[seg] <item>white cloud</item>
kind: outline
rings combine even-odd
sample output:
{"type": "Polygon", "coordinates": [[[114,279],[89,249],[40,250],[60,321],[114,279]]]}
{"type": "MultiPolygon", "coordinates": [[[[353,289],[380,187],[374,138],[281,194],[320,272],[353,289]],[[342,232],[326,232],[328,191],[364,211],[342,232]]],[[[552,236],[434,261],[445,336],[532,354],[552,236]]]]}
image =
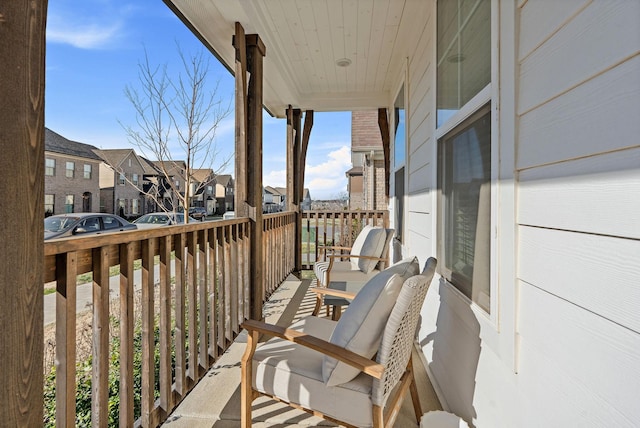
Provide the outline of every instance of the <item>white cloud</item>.
{"type": "Polygon", "coordinates": [[[122,24],[117,22],[106,25],[94,24],[70,27],[66,25],[56,25],[56,19],[49,24],[47,31],[47,41],[55,43],[68,44],[77,48],[86,49],[92,49],[103,48],[113,43],[114,39],[118,38],[121,32],[122,24]]]}
{"type": "MultiPolygon", "coordinates": [[[[318,161],[319,155],[312,159],[307,159],[305,171],[305,185],[309,190],[313,199],[331,199],[345,191],[347,186],[346,171],[352,167],[350,153],[350,147],[344,144],[337,150],[332,151],[319,159],[324,159],[324,161],[313,166],[309,162],[318,161]]],[[[262,184],[277,187],[284,187],[286,184],[286,170],[273,170],[265,173],[262,184]]]]}

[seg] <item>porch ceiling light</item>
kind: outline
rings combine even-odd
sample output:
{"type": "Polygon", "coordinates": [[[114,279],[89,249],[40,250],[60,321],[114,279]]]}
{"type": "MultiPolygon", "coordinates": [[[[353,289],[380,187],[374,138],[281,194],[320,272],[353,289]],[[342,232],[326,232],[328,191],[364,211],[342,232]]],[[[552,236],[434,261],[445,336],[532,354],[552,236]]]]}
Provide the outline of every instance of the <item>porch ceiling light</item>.
{"type": "Polygon", "coordinates": [[[343,58],[336,60],[336,65],[340,67],[348,67],[352,62],[350,59],[346,58],[343,58]]]}

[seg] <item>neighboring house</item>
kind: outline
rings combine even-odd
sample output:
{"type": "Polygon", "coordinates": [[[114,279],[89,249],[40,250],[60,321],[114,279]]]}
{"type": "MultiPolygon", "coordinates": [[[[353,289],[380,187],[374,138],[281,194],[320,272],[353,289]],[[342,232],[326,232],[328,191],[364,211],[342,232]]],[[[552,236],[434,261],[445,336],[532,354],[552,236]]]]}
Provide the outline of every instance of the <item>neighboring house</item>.
{"type": "Polygon", "coordinates": [[[196,207],[204,207],[208,214],[213,214],[216,210],[215,186],[216,182],[216,177],[212,169],[195,169],[192,174],[192,179],[190,195],[191,199],[191,206],[196,207]]]}
{"type": "Polygon", "coordinates": [[[300,204],[300,209],[303,210],[310,210],[312,205],[312,200],[310,194],[310,192],[308,188],[304,188],[303,191],[303,199],[300,204]]]}
{"type": "Polygon", "coordinates": [[[221,174],[223,175],[216,175],[215,181],[216,214],[223,214],[228,211],[234,211],[234,181],[231,175],[221,174]]]}
{"type": "Polygon", "coordinates": [[[354,166],[345,173],[347,180],[347,191],[349,199],[348,202],[350,210],[364,209],[365,203],[364,205],[363,176],[363,170],[362,166],[354,166]]]}
{"type": "Polygon", "coordinates": [[[269,186],[265,186],[263,189],[263,213],[270,213],[279,212],[283,210],[285,195],[286,197],[286,188],[284,193],[282,193],[276,188],[269,186]]]}
{"type": "Polygon", "coordinates": [[[119,215],[125,218],[137,217],[145,213],[147,203],[143,193],[144,183],[144,177],[150,174],[149,166],[145,160],[137,156],[133,149],[109,149],[105,150],[95,150],[96,154],[101,157],[103,161],[100,165],[100,211],[119,215]]]}
{"type": "Polygon", "coordinates": [[[182,205],[180,200],[177,195],[184,197],[186,190],[186,162],[178,160],[180,161],[152,161],[152,163],[157,170],[161,181],[165,182],[166,189],[164,193],[164,200],[165,210],[172,210],[177,209],[182,205]],[[171,184],[167,183],[168,180],[171,184]]]}
{"type": "Polygon", "coordinates": [[[378,120],[378,111],[374,110],[352,111],[351,130],[351,150],[352,164],[351,175],[347,172],[349,184],[350,209],[383,210],[388,209],[388,202],[385,192],[385,169],[383,145],[378,120]]]}
{"type": "Polygon", "coordinates": [[[102,159],[94,153],[96,147],[86,144],[69,140],[45,127],[45,169],[44,194],[45,216],[62,213],[79,212],[98,212],[100,204],[99,167],[102,159]]]}
{"type": "Polygon", "coordinates": [[[301,13],[282,14],[282,2],[237,2],[230,8],[226,0],[212,0],[206,3],[183,0],[165,1],[229,70],[236,68],[238,55],[231,41],[238,22],[264,43],[265,65],[260,101],[273,116],[285,118],[288,106],[320,112],[378,109],[388,151],[391,226],[397,231],[392,258],[417,256],[422,264],[431,256],[438,257],[438,270],[423,306],[417,336],[420,358],[413,363],[424,365],[444,408],[459,415],[475,427],[598,426],[634,426],[640,419],[637,390],[640,383],[640,219],[640,55],[640,1],[621,1],[405,0],[344,2],[316,0],[301,13]]]}

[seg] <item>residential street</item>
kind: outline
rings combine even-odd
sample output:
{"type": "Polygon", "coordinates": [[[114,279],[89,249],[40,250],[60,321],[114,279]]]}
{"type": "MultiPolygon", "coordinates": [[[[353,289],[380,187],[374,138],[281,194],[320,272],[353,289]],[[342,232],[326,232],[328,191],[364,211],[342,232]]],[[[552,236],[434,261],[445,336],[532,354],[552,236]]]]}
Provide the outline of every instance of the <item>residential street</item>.
{"type": "MultiPolygon", "coordinates": [[[[77,286],[77,299],[76,306],[77,314],[90,309],[92,304],[92,283],[88,283],[77,286]]],[[[56,300],[56,293],[52,293],[44,296],[44,326],[55,322],[56,300]]],[[[119,296],[119,275],[115,275],[110,278],[110,298],[114,298],[119,296]]],[[[142,269],[134,270],[134,288],[139,290],[141,282],[141,275],[142,269]]],[[[155,278],[157,278],[159,274],[159,265],[155,265],[155,278]]]]}

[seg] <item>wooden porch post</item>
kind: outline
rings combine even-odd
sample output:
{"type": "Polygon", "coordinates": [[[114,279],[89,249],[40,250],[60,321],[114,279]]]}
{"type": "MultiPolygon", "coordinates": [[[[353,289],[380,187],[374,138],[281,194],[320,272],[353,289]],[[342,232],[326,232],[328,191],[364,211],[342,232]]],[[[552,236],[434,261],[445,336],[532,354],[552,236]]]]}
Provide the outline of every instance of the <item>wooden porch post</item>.
{"type": "Polygon", "coordinates": [[[237,64],[236,69],[236,211],[239,216],[247,216],[251,218],[250,228],[251,232],[250,261],[251,304],[251,319],[262,320],[262,305],[264,297],[263,246],[262,180],[262,117],[263,95],[263,58],[265,54],[265,46],[258,35],[245,35],[241,25],[236,22],[236,34],[233,41],[236,51],[237,64]],[[246,82],[247,70],[249,75],[248,87],[246,82]]]}
{"type": "Polygon", "coordinates": [[[386,108],[378,108],[378,122],[382,141],[384,156],[385,178],[385,195],[387,199],[385,203],[388,203],[389,195],[389,188],[390,166],[390,137],[388,117],[387,110],[386,108]]]}
{"type": "Polygon", "coordinates": [[[245,41],[245,36],[244,29],[240,23],[236,22],[235,27],[236,33],[233,40],[236,54],[235,81],[235,176],[234,209],[237,217],[244,217],[248,216],[247,203],[247,111],[247,60],[246,43],[237,41],[245,41]]]}
{"type": "Polygon", "coordinates": [[[293,117],[293,121],[296,132],[295,144],[297,148],[295,155],[297,164],[295,171],[295,177],[294,181],[296,185],[294,189],[295,198],[298,205],[296,226],[295,259],[295,267],[297,271],[302,271],[302,216],[300,207],[304,196],[304,183],[306,159],[307,148],[313,123],[313,111],[309,110],[305,111],[305,117],[304,128],[300,139],[301,115],[301,110],[296,110],[293,117]]]}
{"type": "Polygon", "coordinates": [[[0,235],[5,243],[0,271],[0,324],[3,330],[0,346],[0,359],[3,365],[2,399],[0,403],[0,413],[4,426],[41,426],[43,419],[43,281],[44,249],[43,245],[44,185],[44,116],[45,60],[45,29],[47,9],[47,0],[4,2],[0,12],[0,103],[0,142],[3,155],[0,161],[0,168],[8,172],[0,183],[0,219],[0,235]]]}

